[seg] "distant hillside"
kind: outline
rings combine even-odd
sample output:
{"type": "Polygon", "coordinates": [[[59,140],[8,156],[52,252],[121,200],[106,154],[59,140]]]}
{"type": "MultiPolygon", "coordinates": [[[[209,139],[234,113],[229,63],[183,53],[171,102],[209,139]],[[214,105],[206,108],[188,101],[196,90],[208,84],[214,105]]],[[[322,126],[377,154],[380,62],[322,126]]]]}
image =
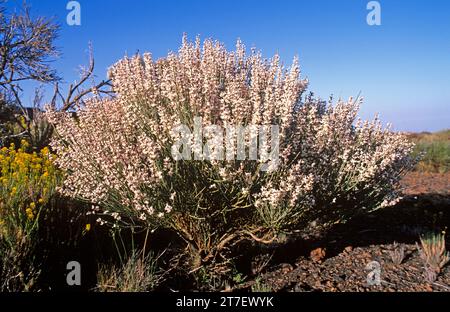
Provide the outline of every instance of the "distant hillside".
{"type": "Polygon", "coordinates": [[[448,172],[450,168],[450,129],[448,129],[433,133],[425,132],[408,134],[411,140],[417,144],[413,155],[421,157],[421,161],[418,164],[416,169],[419,171],[432,172],[448,172]]]}

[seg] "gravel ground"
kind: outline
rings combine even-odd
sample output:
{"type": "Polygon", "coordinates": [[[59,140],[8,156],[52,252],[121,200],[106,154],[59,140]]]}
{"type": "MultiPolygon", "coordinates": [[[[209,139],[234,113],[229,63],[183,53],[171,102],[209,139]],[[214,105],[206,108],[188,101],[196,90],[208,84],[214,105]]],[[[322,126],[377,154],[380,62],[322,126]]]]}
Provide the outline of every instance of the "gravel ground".
{"type": "MultiPolygon", "coordinates": [[[[427,174],[412,172],[402,182],[405,198],[395,206],[381,210],[355,220],[343,226],[338,227],[322,238],[304,245],[310,248],[309,253],[295,248],[305,248],[292,246],[290,252],[299,256],[286,262],[280,261],[270,264],[268,269],[257,277],[239,286],[239,290],[249,290],[261,285],[274,291],[303,291],[356,292],[433,291],[450,291],[450,264],[445,267],[435,282],[431,283],[424,278],[424,264],[419,255],[416,245],[420,235],[430,231],[444,231],[450,224],[450,173],[442,174],[427,174]],[[405,256],[402,264],[394,264],[391,254],[394,249],[398,250],[400,245],[404,246],[405,256]],[[368,275],[379,273],[379,283],[368,285],[368,275]]],[[[447,234],[447,251],[450,239],[447,234]]]]}

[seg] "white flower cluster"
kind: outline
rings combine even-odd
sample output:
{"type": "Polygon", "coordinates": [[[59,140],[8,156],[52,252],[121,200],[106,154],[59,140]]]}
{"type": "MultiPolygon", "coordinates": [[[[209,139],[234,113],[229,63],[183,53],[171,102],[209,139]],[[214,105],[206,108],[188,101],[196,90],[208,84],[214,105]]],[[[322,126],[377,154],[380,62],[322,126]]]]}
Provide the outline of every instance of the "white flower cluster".
{"type": "Polygon", "coordinates": [[[297,59],[288,70],[282,66],[278,54],[268,60],[254,50],[247,54],[244,45],[238,40],[235,51],[230,52],[220,43],[212,40],[188,42],[185,37],[179,51],[159,60],[153,60],[150,54],[123,58],[109,70],[116,96],[111,99],[92,99],[75,117],[48,112],[57,129],[51,146],[58,152],[58,163],[67,173],[63,192],[69,196],[82,198],[105,209],[129,217],[153,222],[189,211],[197,213],[216,204],[205,202],[195,205],[179,194],[177,188],[197,190],[215,195],[201,197],[215,200],[219,194],[225,194],[223,201],[229,201],[230,211],[237,207],[251,209],[252,220],[272,228],[282,229],[288,225],[319,219],[329,222],[344,220],[358,210],[378,208],[383,202],[395,200],[394,188],[403,169],[409,166],[409,153],[412,147],[403,135],[382,128],[380,121],[363,122],[356,119],[360,100],[339,101],[334,105],[303,96],[308,81],[301,79],[297,59]],[[267,172],[259,170],[262,163],[252,160],[239,160],[236,156],[226,160],[214,160],[206,164],[194,160],[176,162],[171,156],[172,130],[179,125],[193,125],[195,117],[201,117],[204,126],[213,125],[224,127],[236,125],[279,125],[279,147],[280,159],[277,167],[267,172]],[[191,166],[207,172],[203,176],[179,177],[179,166],[191,166]],[[234,194],[234,199],[229,199],[229,194],[234,194]]]}

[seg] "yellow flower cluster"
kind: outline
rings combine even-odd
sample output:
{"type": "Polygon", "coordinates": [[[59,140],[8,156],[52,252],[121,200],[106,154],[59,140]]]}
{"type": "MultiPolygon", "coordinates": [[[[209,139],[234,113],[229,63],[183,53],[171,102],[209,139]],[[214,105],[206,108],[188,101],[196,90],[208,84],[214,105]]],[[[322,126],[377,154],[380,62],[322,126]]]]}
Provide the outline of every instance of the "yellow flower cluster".
{"type": "Polygon", "coordinates": [[[54,192],[59,180],[59,173],[54,164],[55,156],[51,153],[47,147],[38,152],[28,152],[30,147],[26,140],[22,140],[21,145],[17,150],[13,143],[9,147],[4,147],[0,149],[0,233],[4,233],[1,228],[6,226],[10,229],[19,228],[23,230],[31,229],[35,223],[40,211],[47,203],[54,192]]]}

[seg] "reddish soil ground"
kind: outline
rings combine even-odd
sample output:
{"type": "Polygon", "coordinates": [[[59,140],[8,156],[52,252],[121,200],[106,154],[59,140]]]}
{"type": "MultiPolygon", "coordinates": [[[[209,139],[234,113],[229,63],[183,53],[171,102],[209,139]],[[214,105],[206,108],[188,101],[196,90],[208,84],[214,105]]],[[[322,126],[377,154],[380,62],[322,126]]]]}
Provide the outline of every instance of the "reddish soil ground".
{"type": "MultiPolygon", "coordinates": [[[[333,230],[324,237],[307,245],[309,252],[305,252],[305,246],[293,245],[289,256],[272,254],[272,259],[277,259],[257,278],[258,284],[266,286],[275,291],[444,291],[450,291],[450,263],[445,267],[435,282],[431,283],[424,278],[424,263],[420,257],[416,244],[419,240],[419,236],[431,231],[444,231],[450,224],[450,173],[438,174],[412,172],[407,175],[402,182],[404,197],[397,205],[377,211],[354,220],[333,230]],[[367,277],[372,270],[365,268],[371,261],[377,261],[380,266],[380,284],[371,286],[368,284],[367,277]],[[394,264],[390,252],[399,246],[393,243],[395,242],[405,247],[405,258],[401,264],[394,264]]],[[[242,284],[239,289],[248,290],[255,286],[256,281],[254,280],[242,284]]],[[[447,233],[447,250],[449,250],[449,238],[447,233]]]]}
{"type": "Polygon", "coordinates": [[[404,188],[403,193],[407,195],[430,194],[430,193],[448,195],[450,194],[450,173],[433,173],[411,172],[403,178],[402,183],[401,183],[404,188]]]}

